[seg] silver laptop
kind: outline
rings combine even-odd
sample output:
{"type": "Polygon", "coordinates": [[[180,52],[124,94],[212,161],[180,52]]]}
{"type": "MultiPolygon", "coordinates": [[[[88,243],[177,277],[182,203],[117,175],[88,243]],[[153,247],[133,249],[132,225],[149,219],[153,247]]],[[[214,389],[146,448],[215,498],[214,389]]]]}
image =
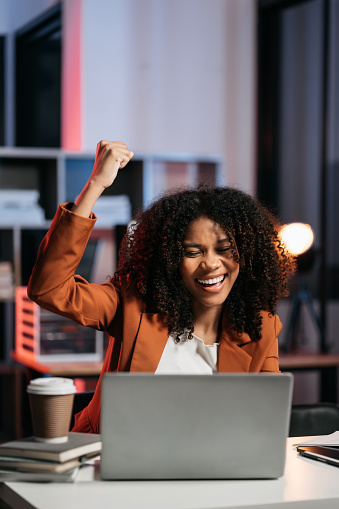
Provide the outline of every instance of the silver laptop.
{"type": "Polygon", "coordinates": [[[152,374],[110,373],[104,375],[102,385],[101,434],[102,440],[101,477],[106,480],[195,479],[227,479],[278,478],[284,474],[286,444],[289,428],[293,381],[293,374],[230,374],[202,375],[156,375],[152,374]]]}

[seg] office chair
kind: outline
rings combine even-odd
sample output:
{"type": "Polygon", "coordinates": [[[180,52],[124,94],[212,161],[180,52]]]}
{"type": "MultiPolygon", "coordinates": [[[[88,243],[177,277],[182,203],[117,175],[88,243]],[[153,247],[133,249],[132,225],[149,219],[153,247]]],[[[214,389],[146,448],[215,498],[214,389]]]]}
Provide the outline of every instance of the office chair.
{"type": "Polygon", "coordinates": [[[339,432],[339,405],[332,403],[319,403],[315,404],[292,405],[289,435],[291,437],[299,436],[322,435],[326,435],[338,430],[339,432]]]}

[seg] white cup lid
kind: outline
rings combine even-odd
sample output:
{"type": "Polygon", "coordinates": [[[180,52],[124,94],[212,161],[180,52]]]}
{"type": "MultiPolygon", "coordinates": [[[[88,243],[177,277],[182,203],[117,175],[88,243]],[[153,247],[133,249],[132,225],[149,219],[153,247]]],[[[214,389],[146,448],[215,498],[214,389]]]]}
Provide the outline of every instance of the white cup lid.
{"type": "Polygon", "coordinates": [[[46,395],[57,395],[72,394],[76,392],[76,388],[72,379],[57,377],[48,377],[44,378],[39,378],[31,380],[31,381],[27,388],[27,392],[31,394],[46,395]]]}

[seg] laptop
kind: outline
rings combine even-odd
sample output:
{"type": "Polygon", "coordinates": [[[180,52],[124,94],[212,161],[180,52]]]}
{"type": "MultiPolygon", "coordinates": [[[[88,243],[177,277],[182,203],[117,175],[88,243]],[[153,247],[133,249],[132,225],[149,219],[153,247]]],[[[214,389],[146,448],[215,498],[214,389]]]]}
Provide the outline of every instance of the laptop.
{"type": "Polygon", "coordinates": [[[226,374],[204,375],[159,375],[140,373],[108,373],[103,376],[102,387],[101,432],[102,444],[101,477],[105,480],[206,479],[251,479],[278,478],[284,474],[286,444],[289,428],[293,381],[293,374],[226,374]]]}

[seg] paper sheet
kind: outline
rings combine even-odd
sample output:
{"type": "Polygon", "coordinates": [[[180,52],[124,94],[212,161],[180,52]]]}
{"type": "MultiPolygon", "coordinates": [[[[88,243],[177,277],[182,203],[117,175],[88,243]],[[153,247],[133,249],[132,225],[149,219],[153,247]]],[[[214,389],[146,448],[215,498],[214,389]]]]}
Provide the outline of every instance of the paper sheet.
{"type": "Polygon", "coordinates": [[[305,445],[326,446],[334,446],[339,447],[339,431],[335,431],[334,433],[327,435],[321,435],[305,441],[293,444],[295,446],[305,445]]]}

